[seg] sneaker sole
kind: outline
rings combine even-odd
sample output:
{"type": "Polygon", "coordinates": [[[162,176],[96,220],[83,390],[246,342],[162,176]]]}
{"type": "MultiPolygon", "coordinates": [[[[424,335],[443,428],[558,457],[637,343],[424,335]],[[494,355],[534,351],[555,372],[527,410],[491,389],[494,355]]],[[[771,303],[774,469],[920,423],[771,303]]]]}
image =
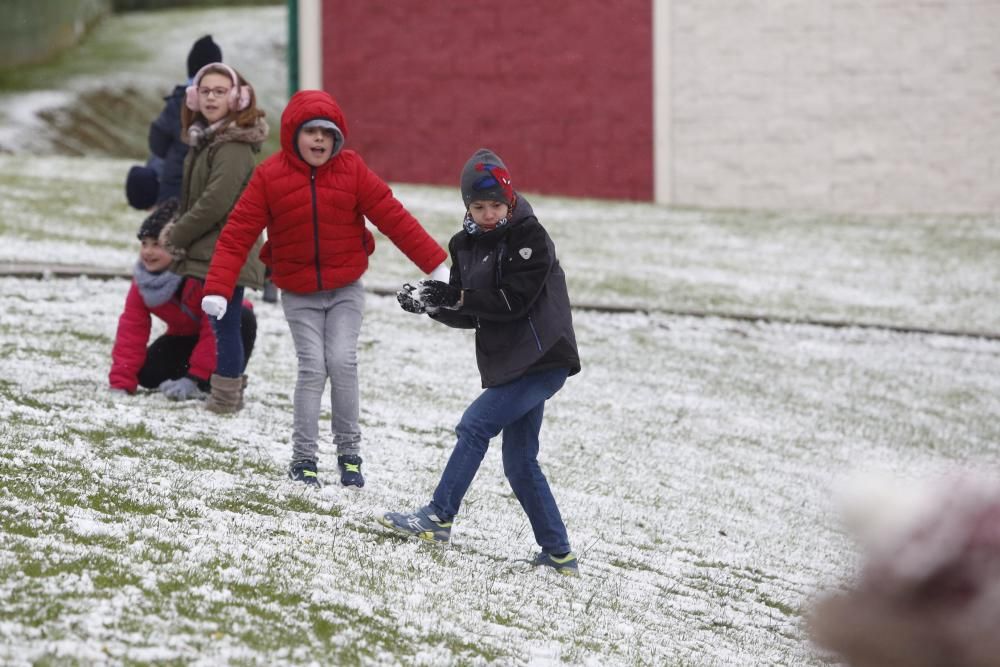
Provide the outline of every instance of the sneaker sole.
{"type": "Polygon", "coordinates": [[[394,524],[384,519],[384,517],[376,517],[376,521],[381,525],[391,530],[395,533],[402,536],[416,538],[422,541],[441,545],[449,543],[449,540],[444,540],[436,539],[433,533],[429,531],[417,533],[400,528],[394,524]]]}

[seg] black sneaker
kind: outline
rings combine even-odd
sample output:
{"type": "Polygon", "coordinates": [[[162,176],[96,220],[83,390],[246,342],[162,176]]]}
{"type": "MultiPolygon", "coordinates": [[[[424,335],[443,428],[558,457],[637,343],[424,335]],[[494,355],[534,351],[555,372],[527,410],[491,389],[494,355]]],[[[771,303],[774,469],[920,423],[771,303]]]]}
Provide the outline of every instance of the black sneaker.
{"type": "Polygon", "coordinates": [[[309,460],[294,461],[290,466],[288,475],[292,480],[302,482],[309,486],[320,488],[321,484],[318,478],[316,462],[309,460]]]}
{"type": "Polygon", "coordinates": [[[359,488],[364,486],[364,479],[361,470],[362,458],[357,455],[338,455],[338,466],[341,476],[341,484],[344,486],[354,486],[359,488]]]}

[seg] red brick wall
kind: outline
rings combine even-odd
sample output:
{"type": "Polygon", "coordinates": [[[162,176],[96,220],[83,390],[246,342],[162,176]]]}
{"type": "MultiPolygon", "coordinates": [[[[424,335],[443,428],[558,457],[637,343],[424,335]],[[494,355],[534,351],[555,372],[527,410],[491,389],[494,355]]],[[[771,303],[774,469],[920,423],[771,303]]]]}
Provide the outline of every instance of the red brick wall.
{"type": "Polygon", "coordinates": [[[328,0],[323,3],[323,82],[344,109],[349,127],[348,146],[358,150],[372,168],[387,181],[450,185],[457,186],[461,167],[474,150],[484,146],[496,150],[510,169],[515,188],[527,191],[590,197],[647,200],[653,197],[652,0],[512,0],[491,2],[392,0],[328,0]]]}

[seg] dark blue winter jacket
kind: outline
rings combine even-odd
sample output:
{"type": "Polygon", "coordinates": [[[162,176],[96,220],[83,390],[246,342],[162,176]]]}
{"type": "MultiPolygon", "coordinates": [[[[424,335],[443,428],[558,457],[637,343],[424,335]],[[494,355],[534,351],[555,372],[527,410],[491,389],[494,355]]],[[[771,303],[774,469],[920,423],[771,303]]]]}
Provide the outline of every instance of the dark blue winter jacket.
{"type": "Polygon", "coordinates": [[[180,197],[184,162],[188,149],[181,136],[181,106],[184,102],[186,86],[178,85],[171,94],[164,98],[165,106],[159,115],[150,125],[148,141],[151,153],[163,160],[157,204],[171,197],[180,197]]]}

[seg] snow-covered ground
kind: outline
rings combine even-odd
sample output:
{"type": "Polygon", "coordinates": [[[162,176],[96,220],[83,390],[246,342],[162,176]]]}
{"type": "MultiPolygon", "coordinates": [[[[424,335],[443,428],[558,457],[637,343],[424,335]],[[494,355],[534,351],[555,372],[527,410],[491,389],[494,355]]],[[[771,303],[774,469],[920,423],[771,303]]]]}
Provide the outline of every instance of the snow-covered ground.
{"type": "MultiPolygon", "coordinates": [[[[521,561],[534,551],[529,527],[503,478],[498,450],[491,450],[466,500],[447,549],[398,540],[372,521],[377,512],[425,503],[453,445],[453,426],[479,389],[470,335],[400,311],[393,298],[369,295],[360,348],[366,487],[354,493],[333,485],[311,492],[286,480],[296,359],[279,306],[256,301],[259,329],[244,411],[226,418],[149,393],[124,398],[106,392],[109,353],[128,284],[125,280],[0,278],[0,658],[3,664],[347,664],[820,665],[832,661],[811,646],[802,620],[814,595],[851,575],[857,551],[840,528],[832,498],[838,479],[854,470],[884,469],[917,483],[955,465],[995,473],[1000,443],[1000,340],[676,315],[684,310],[999,333],[1000,238],[995,221],[983,218],[834,218],[818,215],[672,210],[644,204],[531,197],[557,243],[575,302],[642,307],[633,313],[574,312],[584,369],[547,406],[541,455],[582,565],[579,580],[533,570],[521,561]]],[[[130,161],[22,154],[0,156],[0,262],[40,262],[128,268],[135,259],[139,215],[126,207],[121,188],[130,161]]],[[[395,192],[442,243],[457,229],[461,211],[454,189],[395,184],[395,192]]],[[[381,235],[367,285],[390,288],[418,276],[381,235]]],[[[234,11],[234,24],[284,21],[276,8],[234,11]]],[[[326,441],[320,472],[329,482],[334,459],[326,441]]]]}
{"type": "MultiPolygon", "coordinates": [[[[446,549],[397,540],[371,520],[380,510],[408,508],[426,502],[453,442],[452,427],[477,388],[469,337],[400,311],[391,297],[370,297],[360,345],[367,486],[357,493],[330,484],[317,493],[301,489],[282,477],[288,455],[295,359],[279,307],[259,303],[260,339],[249,369],[248,407],[236,417],[216,418],[193,404],[172,404],[155,393],[116,398],[106,391],[108,356],[127,281],[2,279],[0,450],[0,524],[6,537],[0,553],[0,656],[11,665],[68,655],[99,663],[178,661],[194,664],[399,664],[820,664],[801,624],[811,596],[851,571],[854,550],[837,526],[830,486],[844,472],[875,467],[914,477],[953,464],[995,465],[999,432],[1000,344],[981,340],[651,315],[576,314],[584,368],[548,406],[541,456],[581,559],[582,578],[571,581],[517,562],[532,552],[531,532],[503,477],[497,451],[489,452],[446,549]]],[[[333,466],[328,442],[321,472],[333,466]]]]}

